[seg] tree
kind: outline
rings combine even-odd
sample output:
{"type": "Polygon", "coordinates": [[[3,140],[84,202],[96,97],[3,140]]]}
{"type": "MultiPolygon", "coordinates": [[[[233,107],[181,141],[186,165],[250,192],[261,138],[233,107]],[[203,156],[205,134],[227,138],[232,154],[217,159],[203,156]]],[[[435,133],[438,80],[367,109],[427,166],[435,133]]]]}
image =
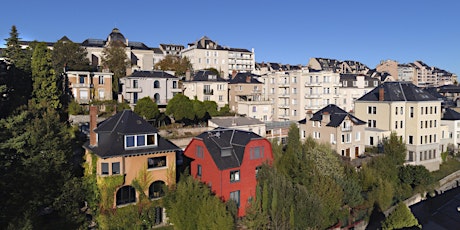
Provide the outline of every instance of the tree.
{"type": "Polygon", "coordinates": [[[385,139],[384,139],[383,143],[384,149],[384,153],[391,162],[395,165],[399,166],[403,164],[405,160],[406,154],[406,147],[405,143],[403,143],[401,138],[397,136],[396,132],[392,132],[389,138],[385,139]]]}
{"type": "Polygon", "coordinates": [[[150,120],[156,118],[160,115],[160,110],[159,112],[158,105],[149,97],[145,97],[140,99],[139,99],[136,104],[134,110],[134,112],[148,120],[150,120]]]}
{"type": "Polygon", "coordinates": [[[155,64],[155,69],[166,71],[175,71],[175,76],[184,76],[187,70],[191,71],[192,69],[192,65],[190,61],[187,57],[180,57],[172,55],[166,55],[162,60],[155,64]]]}
{"type": "Polygon", "coordinates": [[[183,230],[202,229],[233,229],[234,227],[233,218],[230,213],[226,211],[226,205],[213,195],[207,186],[188,175],[183,175],[175,188],[169,188],[166,193],[166,196],[163,198],[165,206],[168,211],[170,222],[174,224],[175,229],[183,230]],[[190,213],[190,207],[194,207],[194,211],[190,213]]]}
{"type": "Polygon", "coordinates": [[[120,42],[116,41],[115,42],[111,42],[108,46],[103,49],[102,54],[103,54],[102,59],[102,63],[104,67],[109,69],[113,74],[114,72],[113,79],[112,89],[115,96],[115,98],[119,91],[119,79],[126,76],[126,69],[130,66],[130,62],[125,50],[125,45],[120,42]]]}
{"type": "Polygon", "coordinates": [[[87,57],[87,51],[78,44],[73,42],[64,36],[53,45],[52,56],[53,67],[58,75],[60,75],[67,70],[86,70],[84,71],[90,70],[89,60],[87,57]]]}
{"type": "Polygon", "coordinates": [[[204,101],[203,104],[206,110],[206,111],[211,117],[219,115],[218,114],[217,107],[218,109],[218,107],[216,102],[214,101],[204,101]]]}
{"type": "Polygon", "coordinates": [[[382,223],[382,229],[389,230],[396,229],[411,228],[416,227],[420,229],[423,227],[418,223],[418,221],[407,206],[404,203],[400,202],[396,207],[394,211],[391,213],[389,215],[382,223]]]}
{"type": "Polygon", "coordinates": [[[61,83],[60,85],[59,79],[54,70],[52,66],[51,55],[51,51],[47,47],[45,43],[38,43],[34,49],[32,60],[33,93],[33,98],[38,106],[43,101],[48,102],[51,107],[58,110],[62,106],[60,101],[62,93],[61,83]]]}
{"type": "Polygon", "coordinates": [[[170,116],[171,116],[178,122],[180,121],[187,122],[194,119],[195,117],[193,104],[191,100],[186,96],[182,94],[177,94],[168,102],[165,113],[170,116]]]}

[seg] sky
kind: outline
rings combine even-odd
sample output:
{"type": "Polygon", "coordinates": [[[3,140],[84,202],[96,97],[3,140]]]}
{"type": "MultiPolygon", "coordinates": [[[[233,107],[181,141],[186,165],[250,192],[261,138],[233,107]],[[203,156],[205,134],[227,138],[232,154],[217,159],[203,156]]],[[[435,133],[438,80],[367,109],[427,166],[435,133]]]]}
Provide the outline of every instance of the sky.
{"type": "Polygon", "coordinates": [[[113,28],[117,28],[130,41],[142,42],[150,47],[158,47],[160,43],[186,45],[206,36],[221,45],[236,48],[255,49],[256,62],[275,62],[294,65],[299,64],[306,65],[311,57],[318,57],[359,61],[374,69],[380,61],[391,59],[405,64],[420,59],[427,64],[460,75],[460,0],[386,0],[382,1],[366,0],[305,0],[265,1],[251,0],[212,1],[208,0],[127,0],[123,1],[91,0],[70,1],[46,0],[28,0],[16,1],[8,0],[1,3],[0,18],[0,47],[4,47],[4,39],[8,38],[12,25],[16,25],[21,40],[55,42],[65,35],[74,42],[83,42],[86,38],[106,39],[113,28]]]}

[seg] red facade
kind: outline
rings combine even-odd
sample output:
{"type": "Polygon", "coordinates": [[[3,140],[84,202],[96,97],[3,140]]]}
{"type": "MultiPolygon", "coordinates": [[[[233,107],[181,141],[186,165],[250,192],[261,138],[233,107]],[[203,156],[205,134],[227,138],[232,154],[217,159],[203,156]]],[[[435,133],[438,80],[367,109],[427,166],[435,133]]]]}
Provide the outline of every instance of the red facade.
{"type": "MultiPolygon", "coordinates": [[[[256,179],[256,169],[264,163],[272,164],[273,156],[271,145],[269,141],[263,138],[252,139],[245,145],[243,157],[239,167],[226,168],[221,170],[216,163],[202,140],[198,138],[194,138],[187,147],[184,153],[187,157],[193,159],[190,166],[191,170],[191,175],[208,185],[215,194],[223,200],[227,202],[231,197],[235,200],[239,199],[238,217],[245,216],[245,211],[248,203],[248,199],[255,197],[257,180],[256,179]],[[259,154],[254,154],[255,148],[259,149],[259,154]],[[199,175],[199,167],[201,167],[201,175],[199,175]],[[203,151],[201,151],[200,146],[203,151]]],[[[226,161],[225,156],[218,160],[226,161]]]]}

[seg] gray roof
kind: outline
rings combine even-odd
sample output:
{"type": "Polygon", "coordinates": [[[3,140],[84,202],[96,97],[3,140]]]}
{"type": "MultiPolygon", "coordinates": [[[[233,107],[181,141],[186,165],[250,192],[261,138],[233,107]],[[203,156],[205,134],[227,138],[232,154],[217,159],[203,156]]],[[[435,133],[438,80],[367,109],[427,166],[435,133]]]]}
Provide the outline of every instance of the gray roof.
{"type": "Polygon", "coordinates": [[[127,77],[138,78],[177,78],[177,77],[168,73],[164,71],[136,71],[127,77]]]}
{"type": "Polygon", "coordinates": [[[234,76],[236,77],[231,77],[231,73],[230,75],[229,84],[242,84],[240,83],[249,84],[264,84],[258,80],[256,79],[261,76],[257,75],[248,72],[244,72],[242,73],[238,73],[234,76]]]}
{"type": "Polygon", "coordinates": [[[460,120],[460,113],[459,113],[456,111],[452,109],[448,108],[446,108],[442,116],[442,120],[460,120]]]}
{"type": "Polygon", "coordinates": [[[437,98],[426,92],[422,89],[409,82],[384,82],[384,83],[375,88],[371,91],[360,98],[356,101],[379,101],[379,93],[380,89],[383,89],[384,95],[383,101],[437,101],[437,98]]]}
{"type": "Polygon", "coordinates": [[[190,81],[207,81],[222,82],[226,82],[226,80],[216,75],[213,71],[205,70],[200,70],[193,75],[193,79],[190,81]]]}
{"type": "MultiPolygon", "coordinates": [[[[362,125],[367,123],[357,118],[351,114],[340,108],[334,104],[330,104],[313,114],[312,118],[309,119],[312,121],[322,121],[323,119],[323,114],[328,113],[330,117],[330,121],[329,122],[326,126],[335,127],[337,127],[341,125],[344,120],[344,119],[348,117],[355,125],[362,125]]],[[[302,122],[304,122],[303,119],[302,122]]]]}
{"type": "Polygon", "coordinates": [[[244,156],[244,151],[246,146],[251,140],[258,139],[262,139],[262,137],[252,132],[234,129],[218,128],[211,131],[204,132],[196,137],[195,138],[203,141],[208,151],[209,152],[218,168],[221,170],[240,167],[242,165],[244,156]],[[221,156],[221,149],[231,149],[231,154],[228,156],[221,156]]]}
{"type": "Polygon", "coordinates": [[[90,146],[88,141],[83,147],[91,151],[101,158],[105,158],[144,154],[151,154],[165,152],[178,151],[181,149],[168,140],[163,138],[157,133],[157,129],[142,118],[130,110],[125,110],[120,112],[100,123],[94,131],[98,134],[98,142],[96,146],[90,146]],[[124,149],[124,135],[149,134],[154,134],[157,134],[158,146],[149,146],[141,148],[124,149]]]}
{"type": "Polygon", "coordinates": [[[241,117],[237,116],[239,117],[216,117],[211,119],[210,122],[214,123],[220,127],[224,127],[228,128],[238,126],[257,125],[265,123],[257,119],[248,117],[241,117]]]}

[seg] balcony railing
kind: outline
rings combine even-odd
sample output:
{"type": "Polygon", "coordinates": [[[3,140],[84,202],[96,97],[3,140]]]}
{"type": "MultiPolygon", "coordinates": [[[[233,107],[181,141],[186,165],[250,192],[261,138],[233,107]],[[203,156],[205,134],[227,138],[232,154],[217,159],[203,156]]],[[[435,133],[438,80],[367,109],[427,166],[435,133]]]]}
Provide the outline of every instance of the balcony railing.
{"type": "Polygon", "coordinates": [[[138,88],[126,87],[125,90],[127,93],[131,93],[135,92],[139,93],[142,92],[142,88],[138,88]]]}
{"type": "Polygon", "coordinates": [[[343,125],[341,129],[343,133],[344,132],[351,132],[352,130],[352,126],[343,127],[343,125]]]}
{"type": "Polygon", "coordinates": [[[306,93],[305,98],[320,98],[320,95],[318,94],[307,94],[306,93]]]}
{"type": "Polygon", "coordinates": [[[211,90],[204,89],[203,92],[204,95],[213,95],[214,93],[213,94],[213,89],[209,89],[211,90]]]}

